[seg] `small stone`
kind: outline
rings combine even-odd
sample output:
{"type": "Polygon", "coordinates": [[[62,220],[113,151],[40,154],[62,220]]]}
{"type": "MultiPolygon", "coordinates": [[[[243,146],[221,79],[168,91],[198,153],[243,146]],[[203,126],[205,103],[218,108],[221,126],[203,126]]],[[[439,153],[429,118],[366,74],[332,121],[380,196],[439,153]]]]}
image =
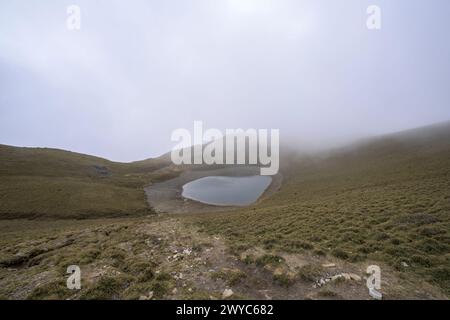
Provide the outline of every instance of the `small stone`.
{"type": "Polygon", "coordinates": [[[401,265],[404,267],[409,267],[409,266],[406,262],[402,261],[404,262],[401,262],[401,265]]]}
{"type": "Polygon", "coordinates": [[[327,268],[334,268],[337,266],[333,263],[328,263],[326,264],[322,264],[322,267],[327,268]]]}
{"type": "Polygon", "coordinates": [[[222,298],[225,299],[226,299],[232,296],[235,293],[230,289],[225,289],[222,295],[222,298]]]}
{"type": "Polygon", "coordinates": [[[346,280],[351,280],[351,278],[349,274],[347,273],[343,273],[341,274],[345,279],[346,280]]]}
{"type": "Polygon", "coordinates": [[[349,275],[352,280],[357,281],[361,281],[362,278],[358,275],[353,273],[350,273],[349,275]]]}
{"type": "Polygon", "coordinates": [[[141,295],[139,298],[139,300],[150,300],[152,299],[154,294],[153,291],[150,291],[148,296],[141,295]]]}
{"type": "Polygon", "coordinates": [[[331,280],[334,281],[342,277],[342,275],[340,274],[336,275],[335,275],[331,277],[331,280]]]}
{"type": "Polygon", "coordinates": [[[177,288],[175,288],[172,290],[172,294],[175,294],[173,295],[177,294],[178,291],[177,288]]]}

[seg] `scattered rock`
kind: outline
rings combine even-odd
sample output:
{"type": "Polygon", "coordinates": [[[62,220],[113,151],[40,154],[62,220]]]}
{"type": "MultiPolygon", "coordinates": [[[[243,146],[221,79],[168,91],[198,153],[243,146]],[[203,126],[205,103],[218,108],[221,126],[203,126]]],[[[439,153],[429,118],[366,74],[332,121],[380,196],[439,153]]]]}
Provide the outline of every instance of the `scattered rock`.
{"type": "Polygon", "coordinates": [[[150,291],[148,296],[142,295],[139,297],[139,300],[150,300],[152,299],[154,294],[153,291],[150,291]]]}
{"type": "Polygon", "coordinates": [[[173,295],[177,294],[178,291],[177,288],[175,288],[172,290],[172,294],[175,294],[173,295]]]}
{"type": "Polygon", "coordinates": [[[316,288],[321,287],[327,283],[331,281],[335,281],[341,278],[343,278],[346,280],[361,281],[362,279],[359,275],[352,273],[341,273],[332,276],[323,278],[318,280],[313,286],[313,288],[316,288]]]}
{"type": "Polygon", "coordinates": [[[402,261],[401,264],[403,267],[409,267],[409,266],[406,262],[402,261]]]}
{"type": "Polygon", "coordinates": [[[335,275],[331,277],[331,281],[334,281],[342,277],[342,275],[340,274],[336,275],[335,275]]]}
{"type": "Polygon", "coordinates": [[[222,295],[222,298],[225,299],[229,298],[235,293],[230,289],[225,289],[222,295]]]}

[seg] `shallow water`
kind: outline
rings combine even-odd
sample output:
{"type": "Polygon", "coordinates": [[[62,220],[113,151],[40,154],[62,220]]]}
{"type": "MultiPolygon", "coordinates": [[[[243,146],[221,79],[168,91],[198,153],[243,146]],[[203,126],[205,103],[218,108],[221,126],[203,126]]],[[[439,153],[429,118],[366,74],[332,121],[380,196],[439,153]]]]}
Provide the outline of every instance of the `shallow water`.
{"type": "Polygon", "coordinates": [[[184,185],[182,195],[183,197],[207,204],[223,206],[242,206],[249,205],[257,201],[271,183],[272,178],[268,176],[261,176],[256,176],[237,177],[215,176],[211,176],[192,181],[184,185]]]}

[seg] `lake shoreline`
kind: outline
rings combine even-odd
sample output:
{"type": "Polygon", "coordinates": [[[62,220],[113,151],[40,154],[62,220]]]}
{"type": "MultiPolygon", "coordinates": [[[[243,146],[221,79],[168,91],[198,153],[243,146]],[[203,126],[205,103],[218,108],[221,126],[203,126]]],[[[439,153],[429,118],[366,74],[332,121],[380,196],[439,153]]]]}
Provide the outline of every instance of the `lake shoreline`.
{"type": "MultiPolygon", "coordinates": [[[[179,177],[162,182],[156,183],[144,188],[148,204],[154,209],[156,213],[171,213],[176,214],[191,213],[214,212],[219,212],[235,210],[243,206],[220,206],[210,205],[182,197],[183,185],[198,179],[209,176],[223,176],[234,177],[259,175],[259,167],[241,166],[243,167],[233,167],[208,170],[191,170],[184,172],[179,177]]],[[[281,173],[271,177],[272,181],[259,198],[253,205],[257,204],[271,195],[280,189],[282,180],[281,173]]]]}

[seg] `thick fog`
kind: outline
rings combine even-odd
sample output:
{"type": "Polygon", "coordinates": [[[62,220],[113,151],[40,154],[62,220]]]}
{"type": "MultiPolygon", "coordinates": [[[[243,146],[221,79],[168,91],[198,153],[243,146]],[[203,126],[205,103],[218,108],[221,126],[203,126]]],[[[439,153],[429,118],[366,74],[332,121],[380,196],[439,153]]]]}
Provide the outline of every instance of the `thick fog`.
{"type": "Polygon", "coordinates": [[[450,43],[448,33],[450,29],[450,2],[446,0],[421,1],[403,0],[342,0],[214,0],[120,1],[102,0],[40,1],[17,0],[0,2],[0,143],[21,146],[42,146],[59,148],[96,155],[119,161],[132,161],[159,155],[168,151],[177,143],[170,141],[172,131],[178,128],[193,129],[194,120],[201,120],[206,128],[280,129],[280,139],[302,147],[321,147],[341,144],[354,139],[416,127],[450,119],[450,43]],[[377,5],[381,10],[381,30],[367,29],[367,7],[377,5]],[[80,29],[71,30],[67,24],[69,4],[80,7],[80,29]]]}

